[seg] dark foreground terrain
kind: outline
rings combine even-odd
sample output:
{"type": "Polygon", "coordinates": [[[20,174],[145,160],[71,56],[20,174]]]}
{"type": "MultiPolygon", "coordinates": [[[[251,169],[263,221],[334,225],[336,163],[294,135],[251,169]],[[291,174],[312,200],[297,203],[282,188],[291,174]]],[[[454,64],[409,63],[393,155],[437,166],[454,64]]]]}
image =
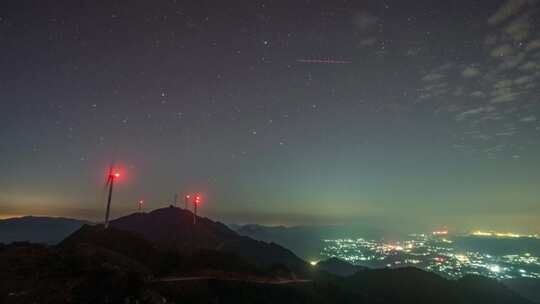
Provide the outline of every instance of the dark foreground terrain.
{"type": "Polygon", "coordinates": [[[496,281],[481,277],[469,276],[457,281],[446,280],[434,274],[411,268],[392,270],[359,269],[351,275],[343,277],[330,274],[334,268],[342,272],[346,266],[334,261],[327,263],[324,271],[309,266],[285,248],[240,236],[222,224],[201,218],[196,226],[192,224],[192,213],[176,208],[164,208],[145,214],[136,214],[113,221],[110,229],[104,230],[102,226],[84,226],[54,247],[20,242],[0,247],[0,303],[501,303],[524,304],[529,302],[496,281]]]}

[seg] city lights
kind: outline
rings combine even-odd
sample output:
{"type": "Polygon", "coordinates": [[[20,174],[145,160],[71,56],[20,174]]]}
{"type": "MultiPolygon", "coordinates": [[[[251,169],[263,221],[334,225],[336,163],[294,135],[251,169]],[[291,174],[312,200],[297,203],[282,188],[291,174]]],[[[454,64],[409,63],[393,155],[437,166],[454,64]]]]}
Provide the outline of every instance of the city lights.
{"type": "Polygon", "coordinates": [[[514,233],[505,233],[488,231],[484,231],[476,230],[478,231],[474,231],[471,233],[473,236],[488,237],[511,238],[538,238],[540,237],[536,234],[531,234],[525,235],[514,233]]]}
{"type": "Polygon", "coordinates": [[[444,229],[442,230],[437,230],[432,232],[433,235],[435,236],[439,236],[448,235],[448,230],[444,229]]]}
{"type": "MultiPolygon", "coordinates": [[[[382,240],[370,240],[362,238],[352,239],[326,239],[320,255],[326,258],[336,257],[353,264],[376,268],[413,266],[440,274],[448,278],[459,278],[467,274],[476,274],[498,279],[527,278],[533,278],[540,279],[540,258],[528,252],[516,254],[499,255],[475,250],[465,250],[456,245],[455,237],[447,234],[433,233],[429,234],[418,234],[410,235],[408,239],[389,243],[382,240]]],[[[496,238],[509,237],[519,234],[511,233],[492,233],[488,235],[483,231],[481,236],[496,238]]],[[[479,236],[478,231],[466,235],[462,235],[457,237],[479,236]]]]}

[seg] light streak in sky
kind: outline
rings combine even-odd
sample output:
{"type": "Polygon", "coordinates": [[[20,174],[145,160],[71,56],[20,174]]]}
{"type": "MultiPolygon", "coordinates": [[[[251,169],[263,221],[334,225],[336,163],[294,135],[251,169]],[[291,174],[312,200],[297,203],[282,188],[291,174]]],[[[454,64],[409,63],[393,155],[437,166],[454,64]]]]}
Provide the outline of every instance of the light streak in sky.
{"type": "Polygon", "coordinates": [[[298,59],[297,62],[302,63],[321,64],[350,64],[353,62],[345,60],[325,59],[298,59]]]}

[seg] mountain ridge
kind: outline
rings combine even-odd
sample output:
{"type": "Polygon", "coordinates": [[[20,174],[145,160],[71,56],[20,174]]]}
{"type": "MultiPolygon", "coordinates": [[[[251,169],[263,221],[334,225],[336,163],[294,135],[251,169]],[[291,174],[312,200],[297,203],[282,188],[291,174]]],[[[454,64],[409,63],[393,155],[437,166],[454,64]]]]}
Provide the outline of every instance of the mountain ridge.
{"type": "Polygon", "coordinates": [[[233,253],[246,259],[255,264],[267,267],[276,264],[282,264],[295,271],[304,272],[309,268],[308,264],[289,250],[277,244],[260,241],[241,235],[227,227],[225,224],[202,217],[197,217],[197,223],[193,222],[193,213],[187,210],[171,206],[165,208],[157,209],[147,213],[137,213],[118,218],[110,222],[110,226],[122,230],[136,232],[152,242],[166,248],[178,250],[184,252],[196,249],[208,249],[233,253]]]}
{"type": "Polygon", "coordinates": [[[34,216],[29,215],[25,216],[4,219],[0,221],[0,243],[22,242],[26,241],[35,243],[56,244],[81,227],[82,225],[92,223],[89,221],[64,217],[34,216]]]}

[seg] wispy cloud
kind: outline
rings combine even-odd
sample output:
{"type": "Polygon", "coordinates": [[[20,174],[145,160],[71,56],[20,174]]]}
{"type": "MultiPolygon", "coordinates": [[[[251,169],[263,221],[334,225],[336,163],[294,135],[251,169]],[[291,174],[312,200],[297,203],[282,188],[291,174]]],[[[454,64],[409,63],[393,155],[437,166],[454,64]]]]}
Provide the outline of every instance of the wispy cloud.
{"type": "Polygon", "coordinates": [[[540,70],[540,64],[537,63],[533,61],[528,61],[519,67],[520,70],[525,71],[533,71],[540,70]]]}
{"type": "Polygon", "coordinates": [[[505,21],[509,18],[517,14],[524,9],[528,2],[528,0],[509,0],[504,4],[487,20],[490,25],[496,25],[501,23],[505,21]]]}
{"type": "Polygon", "coordinates": [[[511,87],[513,83],[513,81],[509,79],[504,79],[495,83],[493,86],[496,89],[501,89],[511,87]]]}
{"type": "MultiPolygon", "coordinates": [[[[518,128],[514,125],[519,123],[519,130],[537,126],[537,116],[534,115],[540,106],[537,87],[540,87],[540,37],[536,31],[537,22],[540,18],[540,7],[536,6],[540,0],[507,0],[490,16],[486,27],[490,30],[483,42],[484,58],[476,58],[474,62],[456,63],[434,67],[424,73],[421,77],[420,99],[433,98],[437,97],[437,110],[452,116],[462,129],[461,134],[455,136],[460,145],[468,146],[477,141],[489,141],[490,143],[507,142],[507,137],[518,133],[518,128]]],[[[502,147],[513,148],[509,146],[499,145],[487,152],[494,154],[502,147]]]]}
{"type": "Polygon", "coordinates": [[[446,71],[456,66],[455,65],[453,62],[448,62],[446,63],[434,68],[433,71],[436,72],[441,72],[446,71]]]}
{"type": "Polygon", "coordinates": [[[358,46],[362,48],[365,47],[369,47],[375,45],[377,41],[377,39],[373,37],[367,37],[369,38],[365,38],[359,41],[358,46]]]}
{"type": "Polygon", "coordinates": [[[494,103],[505,103],[514,101],[520,96],[520,92],[511,91],[513,90],[509,87],[503,87],[505,88],[500,88],[492,92],[491,96],[492,96],[491,102],[494,103]]]}
{"type": "Polygon", "coordinates": [[[511,136],[516,134],[516,132],[514,131],[502,131],[495,134],[497,136],[511,136]]]}
{"type": "Polygon", "coordinates": [[[484,98],[488,96],[484,93],[485,92],[480,91],[475,91],[471,93],[470,96],[478,98],[484,98]]]}
{"type": "Polygon", "coordinates": [[[534,81],[534,76],[526,75],[527,76],[522,76],[514,80],[514,84],[519,85],[524,85],[533,81],[534,81]]]}
{"type": "Polygon", "coordinates": [[[464,88],[460,86],[461,87],[458,87],[454,90],[452,94],[455,96],[461,96],[465,94],[465,92],[464,88]]]}
{"type": "Polygon", "coordinates": [[[524,117],[521,119],[519,120],[522,122],[534,122],[538,119],[533,115],[525,117],[524,117]]]}
{"type": "Polygon", "coordinates": [[[514,20],[504,28],[504,32],[514,39],[516,41],[521,41],[529,37],[530,31],[532,27],[530,20],[529,15],[524,15],[514,20]]]}
{"type": "Polygon", "coordinates": [[[465,78],[471,78],[479,76],[481,73],[479,69],[475,67],[468,67],[462,71],[462,76],[465,78]]]}
{"type": "Polygon", "coordinates": [[[369,29],[377,24],[378,18],[365,11],[363,11],[356,14],[355,14],[353,22],[358,28],[362,30],[366,30],[369,29]]]}
{"type": "Polygon", "coordinates": [[[536,39],[529,42],[526,48],[527,52],[528,51],[540,49],[540,39],[536,39]]]}
{"type": "Polygon", "coordinates": [[[431,82],[439,80],[445,77],[443,74],[437,73],[431,73],[426,75],[421,79],[426,82],[431,82]]]}
{"type": "Polygon", "coordinates": [[[491,106],[485,106],[487,107],[482,107],[471,109],[460,113],[454,118],[458,121],[462,121],[471,116],[477,115],[482,113],[486,113],[493,112],[495,109],[495,107],[491,106]]]}
{"type": "Polygon", "coordinates": [[[498,58],[502,60],[503,61],[499,64],[498,69],[502,70],[506,70],[511,69],[516,67],[523,62],[526,57],[526,55],[524,52],[520,52],[513,56],[503,56],[498,58]]]}
{"type": "Polygon", "coordinates": [[[515,53],[515,49],[509,44],[504,44],[492,50],[490,54],[493,57],[501,57],[513,55],[515,53]]]}

